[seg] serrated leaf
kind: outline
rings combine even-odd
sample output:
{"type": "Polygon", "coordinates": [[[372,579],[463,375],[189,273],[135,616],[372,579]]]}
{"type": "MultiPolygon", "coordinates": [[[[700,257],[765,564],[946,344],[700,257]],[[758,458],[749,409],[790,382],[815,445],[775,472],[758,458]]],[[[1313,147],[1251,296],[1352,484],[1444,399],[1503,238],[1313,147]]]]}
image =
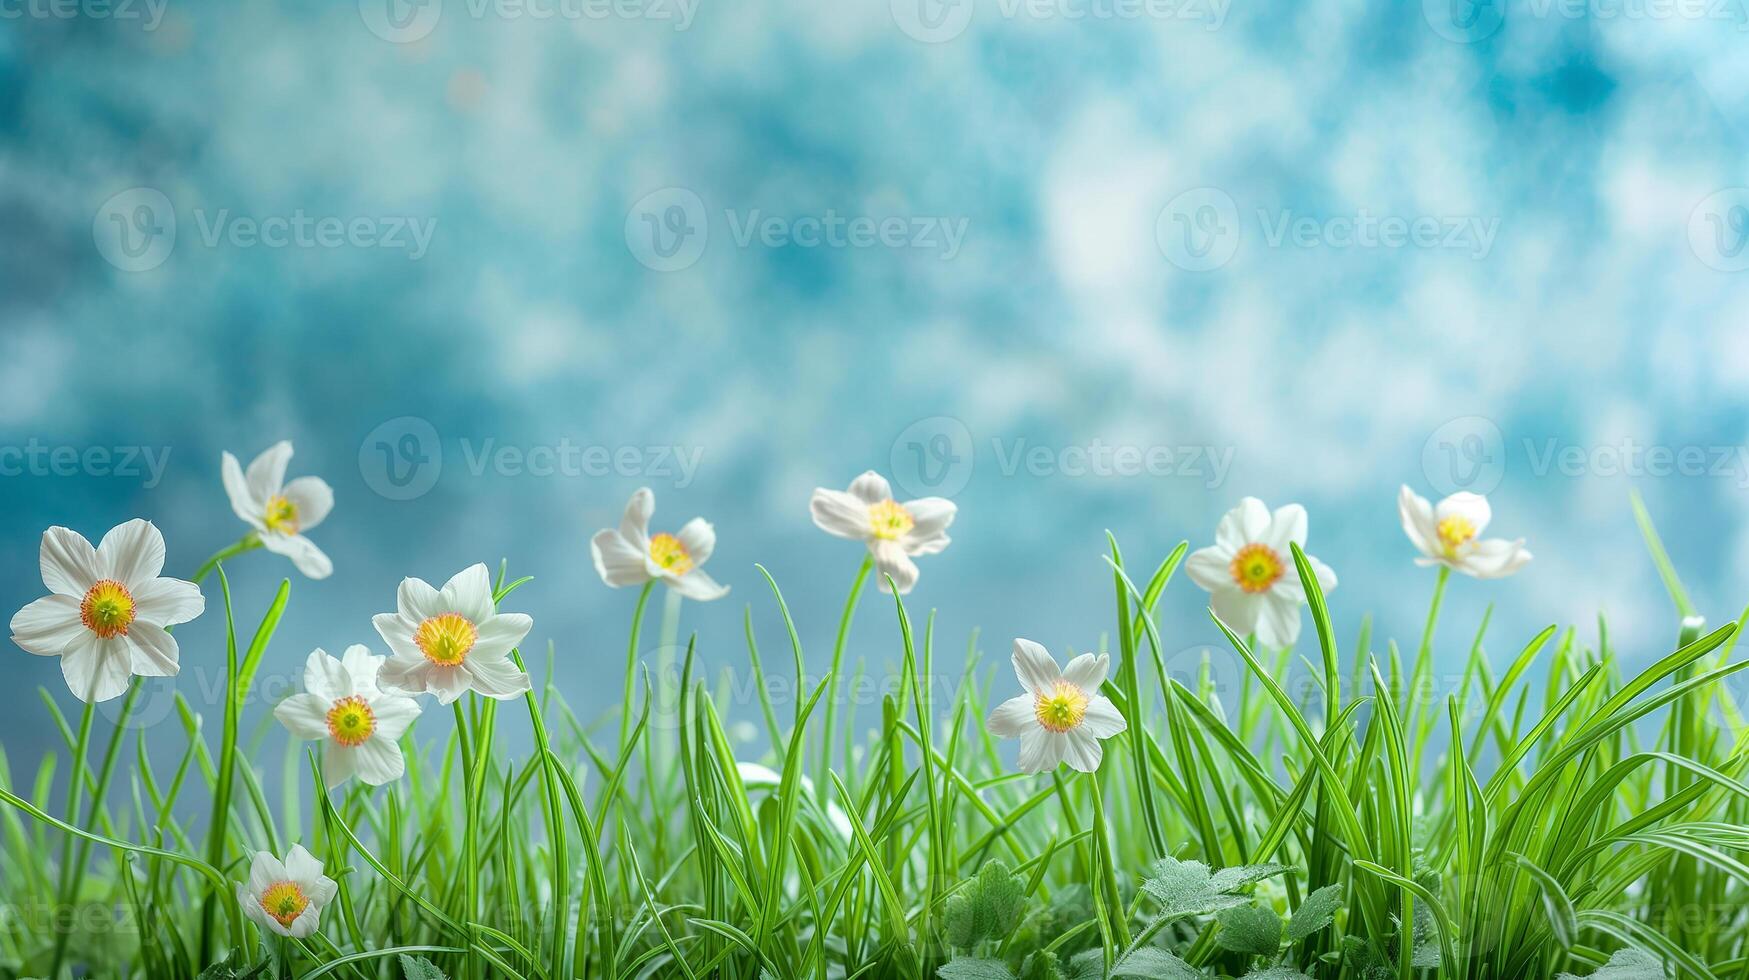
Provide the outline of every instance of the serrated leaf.
{"type": "Polygon", "coordinates": [[[1170,920],[1193,915],[1203,915],[1250,903],[1244,896],[1222,894],[1213,887],[1213,878],[1207,866],[1198,861],[1180,861],[1166,856],[1156,861],[1143,881],[1142,890],[1160,904],[1160,917],[1170,920]]]}
{"type": "Polygon", "coordinates": [[[1211,886],[1215,892],[1229,893],[1251,884],[1290,871],[1290,866],[1278,864],[1259,864],[1228,867],[1214,872],[1211,879],[1211,886]]]}
{"type": "Polygon", "coordinates": [[[1066,980],[1060,966],[1057,954],[1048,950],[1038,950],[1027,955],[1023,961],[1019,973],[1020,980],[1066,980]]]}
{"type": "Polygon", "coordinates": [[[1307,975],[1291,967],[1279,966],[1245,974],[1242,980],[1312,980],[1307,975]]]}
{"type": "Polygon", "coordinates": [[[1079,952],[1069,959],[1068,980],[1104,980],[1104,968],[1103,949],[1096,947],[1079,952]]]}
{"type": "Polygon", "coordinates": [[[982,867],[977,875],[959,892],[948,899],[945,909],[944,922],[945,938],[949,946],[968,950],[987,939],[1007,936],[1017,927],[1026,904],[1025,880],[1009,871],[1001,860],[991,860],[982,867]]]}
{"type": "Polygon", "coordinates": [[[1137,949],[1114,966],[1111,976],[1146,978],[1150,980],[1203,980],[1203,974],[1175,955],[1157,947],[1145,946],[1137,949]]]}
{"type": "Polygon", "coordinates": [[[1217,917],[1222,929],[1216,935],[1216,942],[1225,950],[1259,956],[1274,956],[1280,949],[1282,922],[1274,911],[1247,904],[1224,911],[1217,917]]]}
{"type": "Polygon", "coordinates": [[[937,969],[937,975],[943,980],[1015,980],[1014,975],[1002,960],[966,957],[956,957],[937,969]]]}
{"type": "Polygon", "coordinates": [[[1658,958],[1640,949],[1628,947],[1616,951],[1606,963],[1584,978],[1570,973],[1559,974],[1557,980],[1667,980],[1667,972],[1658,958]]]}
{"type": "Polygon", "coordinates": [[[1297,942],[1332,924],[1336,914],[1341,908],[1342,886],[1333,884],[1322,887],[1307,895],[1292,915],[1287,928],[1287,934],[1290,941],[1297,942]]]}
{"type": "Polygon", "coordinates": [[[405,980],[448,980],[445,974],[425,957],[414,957],[404,953],[399,955],[399,960],[405,980]]]}
{"type": "Polygon", "coordinates": [[[232,961],[238,954],[234,951],[222,960],[209,966],[199,974],[197,980],[253,980],[266,972],[271,965],[271,960],[265,960],[253,967],[245,968],[234,965],[232,961]]]}

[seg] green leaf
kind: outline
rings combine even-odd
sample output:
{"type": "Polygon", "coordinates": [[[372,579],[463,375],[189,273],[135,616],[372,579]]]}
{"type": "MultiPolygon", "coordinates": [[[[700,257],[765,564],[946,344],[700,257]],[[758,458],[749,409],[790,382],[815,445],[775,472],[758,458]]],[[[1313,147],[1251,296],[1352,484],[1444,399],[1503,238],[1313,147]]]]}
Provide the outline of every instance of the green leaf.
{"type": "Polygon", "coordinates": [[[1111,977],[1136,977],[1148,980],[1202,980],[1204,975],[1177,956],[1157,947],[1145,946],[1137,949],[1117,963],[1113,969],[1111,977]]]}
{"type": "Polygon", "coordinates": [[[1332,924],[1337,912],[1341,907],[1342,886],[1332,884],[1309,893],[1292,915],[1287,930],[1289,940],[1297,942],[1332,924]]]}
{"type": "Polygon", "coordinates": [[[1216,892],[1229,893],[1267,878],[1282,874],[1292,870],[1289,866],[1278,864],[1259,864],[1228,867],[1214,872],[1211,879],[1211,885],[1216,892]]]}
{"type": "Polygon", "coordinates": [[[1154,862],[1142,885],[1142,890],[1161,905],[1160,916],[1169,919],[1208,914],[1250,904],[1246,896],[1230,894],[1233,890],[1288,870],[1284,865],[1255,865],[1224,869],[1211,873],[1207,866],[1198,861],[1179,861],[1167,856],[1154,862]]]}
{"type": "Polygon", "coordinates": [[[247,969],[234,965],[231,961],[237,956],[235,951],[224,959],[208,967],[198,975],[198,980],[252,980],[266,972],[271,965],[271,960],[265,960],[253,967],[247,969]]]}
{"type": "Polygon", "coordinates": [[[448,980],[445,974],[440,970],[425,957],[413,957],[403,952],[399,958],[405,980],[448,980]]]}
{"type": "Polygon", "coordinates": [[[1225,950],[1259,956],[1274,956],[1280,949],[1282,923],[1278,915],[1272,910],[1246,905],[1226,910],[1218,916],[1222,928],[1216,936],[1217,943],[1225,950]]]}
{"type": "Polygon", "coordinates": [[[1095,947],[1078,952],[1069,959],[1068,980],[1105,980],[1103,948],[1095,947]]]}
{"type": "Polygon", "coordinates": [[[1307,975],[1290,967],[1278,966],[1245,974],[1242,980],[1312,980],[1307,975]]]}
{"type": "Polygon", "coordinates": [[[978,874],[960,892],[948,898],[945,909],[945,939],[954,948],[970,949],[986,939],[1005,937],[1016,929],[1026,905],[1025,879],[1009,871],[1001,860],[991,860],[982,866],[978,874]]]}
{"type": "Polygon", "coordinates": [[[1014,975],[1003,961],[994,959],[963,957],[956,957],[938,968],[937,975],[943,980],[1015,980],[1014,975]]]}
{"type": "Polygon", "coordinates": [[[1060,966],[1057,954],[1049,950],[1039,950],[1027,955],[1023,961],[1019,973],[1020,980],[1066,980],[1060,966]]]}
{"type": "MultiPolygon", "coordinates": [[[[1667,973],[1662,963],[1655,957],[1640,949],[1628,947],[1616,951],[1607,963],[1600,967],[1583,980],[1667,980],[1667,973]]],[[[1575,974],[1561,973],[1556,980],[1582,980],[1575,974]]]]}

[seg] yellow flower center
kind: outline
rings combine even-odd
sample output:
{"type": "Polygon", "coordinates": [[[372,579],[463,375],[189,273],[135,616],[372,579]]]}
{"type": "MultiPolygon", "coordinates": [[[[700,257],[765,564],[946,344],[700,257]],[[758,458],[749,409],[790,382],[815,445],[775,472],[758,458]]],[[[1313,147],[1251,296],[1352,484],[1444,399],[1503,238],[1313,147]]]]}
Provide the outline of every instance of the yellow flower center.
{"type": "Polygon", "coordinates": [[[80,605],[80,618],[85,627],[104,639],[126,635],[136,615],[135,600],[127,588],[117,581],[106,579],[97,582],[88,590],[80,605]]]}
{"type": "Polygon", "coordinates": [[[914,527],[914,518],[906,508],[893,500],[885,500],[868,506],[870,524],[873,537],[884,540],[897,540],[914,527]]]}
{"type": "Polygon", "coordinates": [[[310,903],[298,884],[291,881],[282,881],[270,885],[262,894],[259,901],[264,912],[283,926],[288,927],[303,913],[310,903]]]}
{"type": "Polygon", "coordinates": [[[1245,592],[1255,594],[1268,590],[1284,574],[1284,565],[1277,553],[1266,545],[1253,543],[1240,549],[1230,563],[1230,573],[1234,582],[1245,592]]]}
{"type": "Polygon", "coordinates": [[[373,711],[365,700],[357,695],[336,700],[327,714],[327,722],[330,733],[335,742],[349,748],[363,744],[374,732],[376,725],[373,711]]]}
{"type": "Polygon", "coordinates": [[[658,566],[675,575],[684,575],[693,568],[694,562],[687,549],[673,534],[659,533],[651,537],[649,548],[650,557],[658,566]]]}
{"type": "Polygon", "coordinates": [[[287,535],[296,535],[299,530],[299,513],[296,504],[283,495],[275,495],[268,502],[265,510],[264,523],[268,530],[287,535]]]}
{"type": "Polygon", "coordinates": [[[1064,680],[1058,680],[1050,693],[1037,695],[1035,703],[1035,715],[1041,726],[1053,732],[1064,733],[1081,725],[1090,699],[1080,688],[1064,680]]]}
{"type": "Polygon", "coordinates": [[[477,640],[477,629],[474,624],[459,614],[451,612],[427,618],[417,628],[414,638],[416,645],[432,663],[441,666],[455,666],[462,662],[477,640]]]}
{"type": "Polygon", "coordinates": [[[1450,515],[1440,520],[1437,525],[1437,533],[1441,546],[1447,557],[1455,557],[1461,547],[1474,539],[1476,535],[1476,528],[1471,521],[1460,515],[1450,515]]]}

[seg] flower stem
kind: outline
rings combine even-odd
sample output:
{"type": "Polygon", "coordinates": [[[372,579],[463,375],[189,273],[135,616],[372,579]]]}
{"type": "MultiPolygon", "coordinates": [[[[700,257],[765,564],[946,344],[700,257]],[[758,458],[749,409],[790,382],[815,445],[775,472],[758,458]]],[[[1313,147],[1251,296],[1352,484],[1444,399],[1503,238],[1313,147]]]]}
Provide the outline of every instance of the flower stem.
{"type": "Polygon", "coordinates": [[[199,566],[191,579],[193,583],[198,585],[216,568],[219,563],[230,558],[263,547],[257,533],[251,532],[235,543],[215,553],[199,566]]]}
{"type": "MultiPolygon", "coordinates": [[[[85,777],[86,750],[92,727],[95,705],[87,700],[84,705],[73,757],[69,781],[66,820],[68,824],[76,824],[85,777]]],[[[66,909],[71,913],[71,906],[76,900],[78,881],[73,872],[75,845],[75,836],[70,834],[64,838],[61,858],[55,915],[66,909]]],[[[56,929],[56,938],[49,976],[58,978],[72,930],[68,928],[56,929]]],[[[77,916],[71,916],[69,921],[77,921],[77,916]]]]}
{"type": "Polygon", "coordinates": [[[618,744],[620,757],[624,754],[633,710],[634,684],[640,629],[649,597],[656,582],[652,579],[644,584],[634,609],[628,646],[618,744]]]}
{"type": "Polygon", "coordinates": [[[1109,835],[1097,771],[1085,773],[1085,780],[1090,789],[1092,804],[1092,837],[1095,856],[1095,870],[1101,879],[1096,886],[1103,889],[1105,897],[1103,902],[1109,922],[1109,933],[1118,948],[1127,948],[1131,942],[1125,909],[1117,884],[1116,870],[1111,859],[1109,835]]]}
{"type": "Polygon", "coordinates": [[[873,567],[873,554],[865,555],[854,580],[844,606],[834,645],[825,703],[823,743],[816,785],[825,786],[826,772],[830,769],[836,724],[839,685],[843,655],[850,627],[866,581],[873,567]]]}

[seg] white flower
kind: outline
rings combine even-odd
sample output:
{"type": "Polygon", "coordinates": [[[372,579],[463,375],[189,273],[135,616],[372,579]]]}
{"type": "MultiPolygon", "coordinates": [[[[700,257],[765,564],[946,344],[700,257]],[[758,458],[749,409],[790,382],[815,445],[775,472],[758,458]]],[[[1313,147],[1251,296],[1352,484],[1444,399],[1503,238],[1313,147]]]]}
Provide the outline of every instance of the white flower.
{"type": "Polygon", "coordinates": [[[337,882],[323,874],[323,864],[301,846],[293,844],[283,862],[264,851],[257,852],[252,860],[249,881],[237,884],[236,896],[245,914],[265,929],[282,936],[301,939],[309,936],[317,930],[321,908],[333,899],[337,891],[337,882]]]}
{"type": "Polygon", "coordinates": [[[84,537],[64,527],[52,527],[43,534],[40,556],[41,575],[51,594],[28,604],[11,619],[12,641],[31,654],[60,657],[64,676],[72,693],[84,702],[102,702],[123,694],[132,676],[174,676],[179,670],[179,647],[164,627],[191,621],[204,611],[204,597],[192,582],[159,577],[166,556],[162,534],[146,520],[134,519],[109,531],[95,550],[84,537]]]}
{"type": "Polygon", "coordinates": [[[532,689],[530,679],[508,656],[532,628],[532,618],[522,613],[496,613],[490,577],[485,564],[476,564],[456,574],[439,591],[419,578],[403,578],[398,591],[398,612],[374,615],[372,623],[394,653],[377,676],[383,691],[411,695],[434,693],[442,704],[450,704],[468,690],[499,700],[510,700],[532,689]]]}
{"type": "MultiPolygon", "coordinates": [[[[1290,552],[1289,543],[1305,547],[1308,519],[1304,507],[1291,503],[1272,513],[1258,498],[1247,497],[1223,517],[1217,528],[1215,545],[1198,550],[1187,559],[1186,570],[1195,583],[1211,593],[1212,610],[1240,636],[1254,632],[1261,646],[1278,649],[1293,645],[1300,631],[1299,608],[1307,599],[1290,552]]],[[[1308,561],[1323,592],[1330,593],[1338,584],[1334,571],[1308,554],[1308,561]]]]}
{"type": "Polygon", "coordinates": [[[822,530],[839,537],[865,542],[881,575],[878,581],[881,591],[890,591],[885,577],[891,576],[900,594],[909,593],[920,575],[911,557],[939,553],[951,542],[945,531],[954,520],[958,508],[951,501],[937,497],[920,498],[901,505],[895,501],[887,480],[871,470],[854,479],[847,492],[816,487],[810,503],[813,520],[822,530]]]}
{"type": "Polygon", "coordinates": [[[1441,564],[1473,577],[1484,579],[1504,577],[1517,571],[1532,558],[1522,539],[1478,539],[1491,518],[1491,509],[1485,497],[1469,492],[1459,492],[1446,497],[1434,507],[1404,484],[1400,491],[1398,504],[1403,528],[1410,541],[1425,555],[1415,561],[1422,566],[1441,564]]]}
{"type": "Polygon", "coordinates": [[[366,785],[379,786],[402,777],[405,764],[398,740],[421,711],[414,699],[381,691],[376,680],[386,658],[372,655],[364,645],[351,645],[338,660],[318,648],[309,655],[304,675],[305,692],[288,697],[275,708],[274,715],[296,738],[323,741],[323,770],[330,789],[356,774],[366,785]]]}
{"type": "Polygon", "coordinates": [[[714,600],[727,594],[729,590],[712,579],[701,567],[712,554],[716,540],[713,525],[701,518],[695,518],[685,524],[677,535],[664,532],[650,535],[647,527],[654,510],[654,497],[650,488],[640,488],[630,497],[618,528],[601,530],[591,538],[591,550],[595,566],[603,581],[610,586],[639,585],[658,578],[686,598],[702,601],[714,600]]]}
{"type": "Polygon", "coordinates": [[[293,451],[290,441],[280,441],[252,460],[245,475],[236,457],[225,451],[222,457],[222,479],[234,512],[254,529],[262,545],[269,551],[289,557],[300,572],[312,579],[324,579],[332,573],[332,561],[302,533],[320,524],[333,508],[333,492],[326,482],[316,477],[301,477],[286,483],[285,472],[293,451]]]}
{"type": "Polygon", "coordinates": [[[1013,647],[1013,665],[1026,693],[1000,704],[987,721],[987,730],[999,738],[1021,738],[1019,765],[1022,771],[1035,773],[1052,770],[1062,761],[1081,772],[1096,772],[1102,757],[1100,741],[1126,730],[1126,721],[1110,700],[1097,693],[1109,670],[1109,655],[1081,654],[1061,670],[1049,652],[1033,641],[1016,638],[1013,647]]]}

